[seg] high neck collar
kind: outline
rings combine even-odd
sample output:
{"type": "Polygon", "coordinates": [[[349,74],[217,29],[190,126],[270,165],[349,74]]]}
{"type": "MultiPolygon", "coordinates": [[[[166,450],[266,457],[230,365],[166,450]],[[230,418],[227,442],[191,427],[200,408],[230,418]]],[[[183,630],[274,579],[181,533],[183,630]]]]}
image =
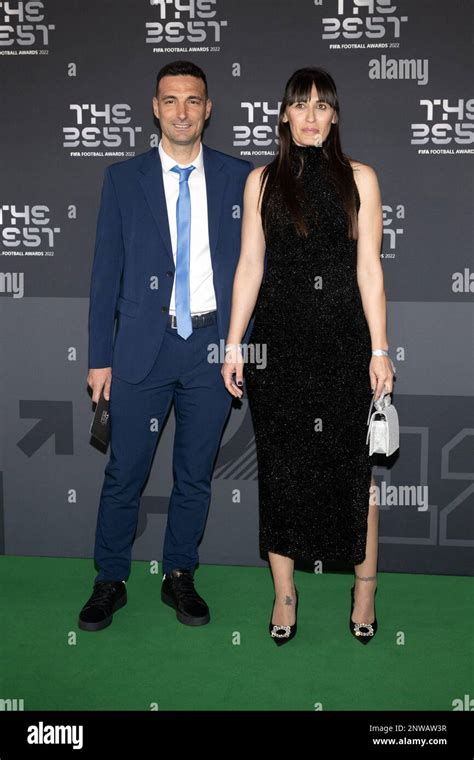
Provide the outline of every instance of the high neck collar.
{"type": "Polygon", "coordinates": [[[312,145],[308,146],[301,146],[292,141],[290,148],[290,156],[295,160],[300,162],[302,161],[304,165],[308,164],[313,165],[322,163],[325,159],[324,153],[322,147],[312,145]]]}
{"type": "Polygon", "coordinates": [[[323,154],[323,148],[320,146],[311,145],[307,146],[298,145],[292,140],[290,150],[294,151],[296,154],[304,156],[314,156],[321,157],[323,154]]]}

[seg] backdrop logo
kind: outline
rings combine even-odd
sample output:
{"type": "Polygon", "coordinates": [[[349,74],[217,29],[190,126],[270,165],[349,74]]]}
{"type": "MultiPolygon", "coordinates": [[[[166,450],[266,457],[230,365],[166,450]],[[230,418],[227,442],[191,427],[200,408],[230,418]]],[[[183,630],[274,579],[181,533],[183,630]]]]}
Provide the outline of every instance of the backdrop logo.
{"type": "Polygon", "coordinates": [[[0,205],[0,230],[2,250],[0,252],[2,256],[38,257],[49,256],[54,256],[54,249],[56,242],[56,237],[61,231],[60,227],[51,225],[50,208],[45,205],[25,205],[21,207],[13,205],[0,205]]]}
{"type": "Polygon", "coordinates": [[[153,52],[220,52],[220,46],[213,46],[221,41],[221,29],[227,26],[227,21],[217,18],[217,0],[150,0],[150,4],[158,14],[158,20],[146,22],[146,43],[157,45],[163,43],[167,46],[154,48],[153,52]]]}
{"type": "Polygon", "coordinates": [[[44,3],[34,0],[27,2],[0,2],[0,55],[26,55],[47,54],[49,50],[31,49],[35,46],[48,47],[50,31],[55,29],[55,25],[45,23],[44,3]]]}
{"type": "MultiPolygon", "coordinates": [[[[70,104],[69,108],[72,113],[75,125],[63,127],[64,140],[63,147],[68,148],[99,148],[127,149],[136,147],[136,134],[142,131],[142,126],[133,126],[131,122],[131,106],[123,103],[117,104],[107,104],[100,106],[93,104],[70,104]]],[[[99,156],[110,155],[135,155],[134,151],[100,151],[91,151],[75,152],[71,155],[95,155],[99,156]]]]}
{"type": "Polygon", "coordinates": [[[431,154],[442,153],[474,153],[473,148],[456,148],[456,146],[472,146],[474,139],[474,99],[459,99],[451,104],[448,98],[438,98],[434,99],[420,99],[419,104],[422,110],[422,122],[411,124],[412,135],[411,144],[415,145],[430,146],[427,148],[419,149],[418,153],[427,153],[431,154]]]}
{"type": "Polygon", "coordinates": [[[275,146],[278,142],[278,134],[277,125],[281,102],[278,102],[274,108],[267,102],[242,102],[241,106],[244,115],[242,119],[246,123],[233,126],[234,137],[233,142],[234,147],[248,148],[241,151],[241,155],[273,155],[275,146]]]}
{"type": "Polygon", "coordinates": [[[407,22],[408,16],[396,15],[397,7],[391,0],[334,0],[335,16],[322,18],[322,24],[323,28],[322,39],[329,40],[337,40],[362,41],[357,44],[331,44],[330,48],[353,48],[389,47],[388,42],[382,44],[378,41],[388,38],[398,40],[401,35],[402,25],[407,22]]]}
{"type": "Polygon", "coordinates": [[[380,255],[381,259],[396,259],[397,245],[399,239],[404,233],[405,207],[403,204],[393,205],[387,205],[383,204],[383,223],[384,245],[385,248],[385,241],[388,241],[389,252],[384,251],[380,255]]]}

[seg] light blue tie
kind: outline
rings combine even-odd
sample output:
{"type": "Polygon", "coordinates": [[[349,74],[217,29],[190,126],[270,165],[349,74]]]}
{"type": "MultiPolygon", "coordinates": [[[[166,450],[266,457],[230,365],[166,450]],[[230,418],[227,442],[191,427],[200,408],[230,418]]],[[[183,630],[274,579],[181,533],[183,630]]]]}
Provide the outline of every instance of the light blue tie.
{"type": "Polygon", "coordinates": [[[188,183],[189,175],[195,167],[191,166],[183,168],[176,165],[170,170],[179,174],[179,195],[176,206],[177,241],[175,294],[177,333],[186,340],[192,332],[192,323],[190,309],[190,242],[191,210],[190,193],[188,183]]]}

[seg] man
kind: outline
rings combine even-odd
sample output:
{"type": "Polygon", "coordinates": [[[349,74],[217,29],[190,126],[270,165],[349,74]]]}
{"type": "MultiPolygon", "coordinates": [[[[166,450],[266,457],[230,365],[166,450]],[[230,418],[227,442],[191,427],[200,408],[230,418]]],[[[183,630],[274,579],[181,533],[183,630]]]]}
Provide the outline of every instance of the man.
{"type": "Polygon", "coordinates": [[[140,497],[170,405],[174,402],[176,417],[173,463],[174,486],[170,498],[163,553],[162,601],[175,609],[178,621],[192,626],[210,622],[209,608],[194,586],[194,569],[198,562],[198,545],[203,533],[210,500],[212,473],[222,432],[233,400],[223,384],[219,364],[208,361],[208,347],[224,345],[230,319],[233,278],[240,254],[240,231],[244,184],[253,164],[211,149],[201,143],[202,133],[212,107],[204,72],[191,62],[177,61],[160,69],[152,108],[162,131],[159,147],[108,167],[105,171],[91,280],[89,323],[89,372],[87,380],[96,403],[102,390],[110,403],[111,427],[110,459],[106,467],[98,514],[94,558],[99,569],[92,595],[79,614],[79,628],[94,632],[111,624],[114,612],[127,603],[126,581],[130,572],[132,545],[136,530],[140,497]]]}

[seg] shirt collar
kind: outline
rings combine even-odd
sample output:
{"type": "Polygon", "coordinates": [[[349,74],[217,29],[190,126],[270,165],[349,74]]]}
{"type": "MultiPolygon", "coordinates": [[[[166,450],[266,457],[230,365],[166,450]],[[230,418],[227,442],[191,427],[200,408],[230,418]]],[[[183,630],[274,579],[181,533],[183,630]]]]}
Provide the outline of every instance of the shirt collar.
{"type": "MultiPolygon", "coordinates": [[[[166,172],[170,172],[172,168],[176,165],[182,167],[186,165],[178,163],[174,158],[167,154],[162,145],[162,140],[160,140],[158,148],[163,170],[166,172]]],[[[196,167],[196,171],[200,172],[203,168],[203,152],[202,143],[200,143],[200,149],[198,154],[196,158],[192,161],[192,165],[196,167]]]]}

